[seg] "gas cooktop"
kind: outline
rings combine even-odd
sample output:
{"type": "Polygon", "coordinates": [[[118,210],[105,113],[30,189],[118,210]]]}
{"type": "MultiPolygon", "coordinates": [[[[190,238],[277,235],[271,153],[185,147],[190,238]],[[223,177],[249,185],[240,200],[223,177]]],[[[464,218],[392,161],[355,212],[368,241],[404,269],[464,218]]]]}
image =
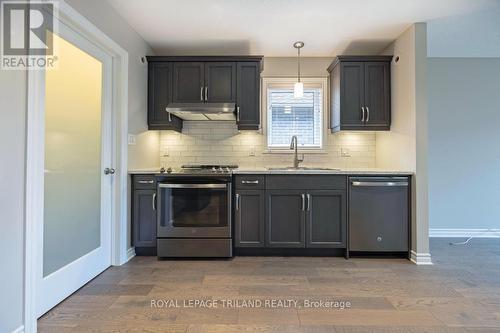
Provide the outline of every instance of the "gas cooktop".
{"type": "Polygon", "coordinates": [[[180,168],[176,169],[169,168],[167,169],[163,168],[159,171],[163,174],[182,175],[230,175],[233,169],[239,168],[237,165],[212,165],[207,164],[205,165],[184,165],[180,168]]]}

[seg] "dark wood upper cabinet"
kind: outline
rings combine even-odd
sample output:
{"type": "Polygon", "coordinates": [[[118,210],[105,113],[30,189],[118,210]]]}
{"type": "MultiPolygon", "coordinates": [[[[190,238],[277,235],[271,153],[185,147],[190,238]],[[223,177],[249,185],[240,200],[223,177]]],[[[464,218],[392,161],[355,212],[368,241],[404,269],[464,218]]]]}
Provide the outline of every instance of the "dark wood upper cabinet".
{"type": "Polygon", "coordinates": [[[205,91],[204,79],[205,73],[204,71],[205,67],[203,62],[173,62],[173,96],[172,101],[175,103],[196,103],[204,101],[205,91]]]}
{"type": "Polygon", "coordinates": [[[238,129],[243,130],[258,130],[260,126],[260,62],[239,62],[237,65],[237,100],[236,104],[237,110],[237,121],[238,129]]]}
{"type": "Polygon", "coordinates": [[[365,62],[364,66],[365,104],[367,116],[365,122],[365,126],[370,127],[389,127],[390,125],[391,118],[390,71],[390,62],[365,62]]]}
{"type": "Polygon", "coordinates": [[[390,68],[392,56],[339,56],[328,69],[330,73],[330,89],[331,105],[329,126],[332,132],[336,132],[340,130],[390,130],[391,118],[391,101],[390,68]]]}
{"type": "Polygon", "coordinates": [[[174,130],[180,132],[182,131],[182,120],[175,116],[168,113],[166,110],[167,105],[172,101],[172,63],[148,63],[148,128],[151,130],[174,130]]]}
{"type": "Polygon", "coordinates": [[[236,108],[238,129],[256,130],[260,128],[260,77],[262,56],[147,56],[149,69],[148,76],[148,121],[149,129],[172,129],[178,131],[182,131],[182,120],[166,112],[166,106],[170,103],[182,104],[193,103],[236,103],[236,108]]]}
{"type": "Polygon", "coordinates": [[[232,103],[236,102],[236,62],[205,62],[204,94],[205,102],[226,103],[232,103]]]}

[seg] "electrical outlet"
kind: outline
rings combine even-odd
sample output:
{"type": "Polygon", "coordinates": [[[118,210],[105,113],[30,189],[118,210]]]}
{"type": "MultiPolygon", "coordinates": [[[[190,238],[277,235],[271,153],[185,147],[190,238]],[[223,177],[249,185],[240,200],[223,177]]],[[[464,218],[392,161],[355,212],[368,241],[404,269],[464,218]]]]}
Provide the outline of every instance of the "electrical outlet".
{"type": "Polygon", "coordinates": [[[255,156],[255,147],[253,146],[251,146],[249,154],[249,156],[255,156]]]}
{"type": "Polygon", "coordinates": [[[351,154],[350,149],[346,148],[341,148],[341,157],[351,157],[351,154]]]}
{"type": "Polygon", "coordinates": [[[136,145],[136,135],[130,134],[128,134],[128,145],[136,145]]]}

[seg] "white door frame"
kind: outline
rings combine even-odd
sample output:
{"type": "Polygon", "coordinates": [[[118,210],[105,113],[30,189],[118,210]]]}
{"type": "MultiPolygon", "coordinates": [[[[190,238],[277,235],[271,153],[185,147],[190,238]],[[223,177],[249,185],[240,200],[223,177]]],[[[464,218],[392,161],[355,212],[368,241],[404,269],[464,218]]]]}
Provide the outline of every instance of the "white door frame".
{"type": "MultiPolygon", "coordinates": [[[[121,47],[65,2],[60,0],[55,18],[100,47],[112,58],[112,129],[116,149],[112,153],[112,164],[116,170],[113,188],[112,200],[111,261],[112,265],[122,265],[130,259],[127,254],[127,233],[128,215],[127,183],[128,179],[127,166],[128,100],[128,53],[121,47]]],[[[26,175],[25,240],[24,333],[37,333],[36,290],[38,260],[37,249],[37,236],[43,226],[43,186],[44,140],[40,140],[44,133],[44,93],[43,71],[28,71],[27,122],[26,175]]]]}

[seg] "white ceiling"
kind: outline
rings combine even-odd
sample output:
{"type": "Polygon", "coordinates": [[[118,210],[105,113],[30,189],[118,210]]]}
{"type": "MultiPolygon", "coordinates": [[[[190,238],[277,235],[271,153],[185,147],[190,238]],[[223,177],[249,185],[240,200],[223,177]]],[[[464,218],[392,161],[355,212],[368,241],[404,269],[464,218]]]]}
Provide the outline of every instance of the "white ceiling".
{"type": "Polygon", "coordinates": [[[157,54],[180,55],[238,55],[247,54],[271,56],[293,56],[297,54],[291,44],[297,40],[302,40],[306,43],[302,53],[305,56],[333,56],[337,54],[358,54],[379,52],[413,23],[460,14],[485,8],[499,0],[314,0],[107,0],[152,47],[157,54]]]}

